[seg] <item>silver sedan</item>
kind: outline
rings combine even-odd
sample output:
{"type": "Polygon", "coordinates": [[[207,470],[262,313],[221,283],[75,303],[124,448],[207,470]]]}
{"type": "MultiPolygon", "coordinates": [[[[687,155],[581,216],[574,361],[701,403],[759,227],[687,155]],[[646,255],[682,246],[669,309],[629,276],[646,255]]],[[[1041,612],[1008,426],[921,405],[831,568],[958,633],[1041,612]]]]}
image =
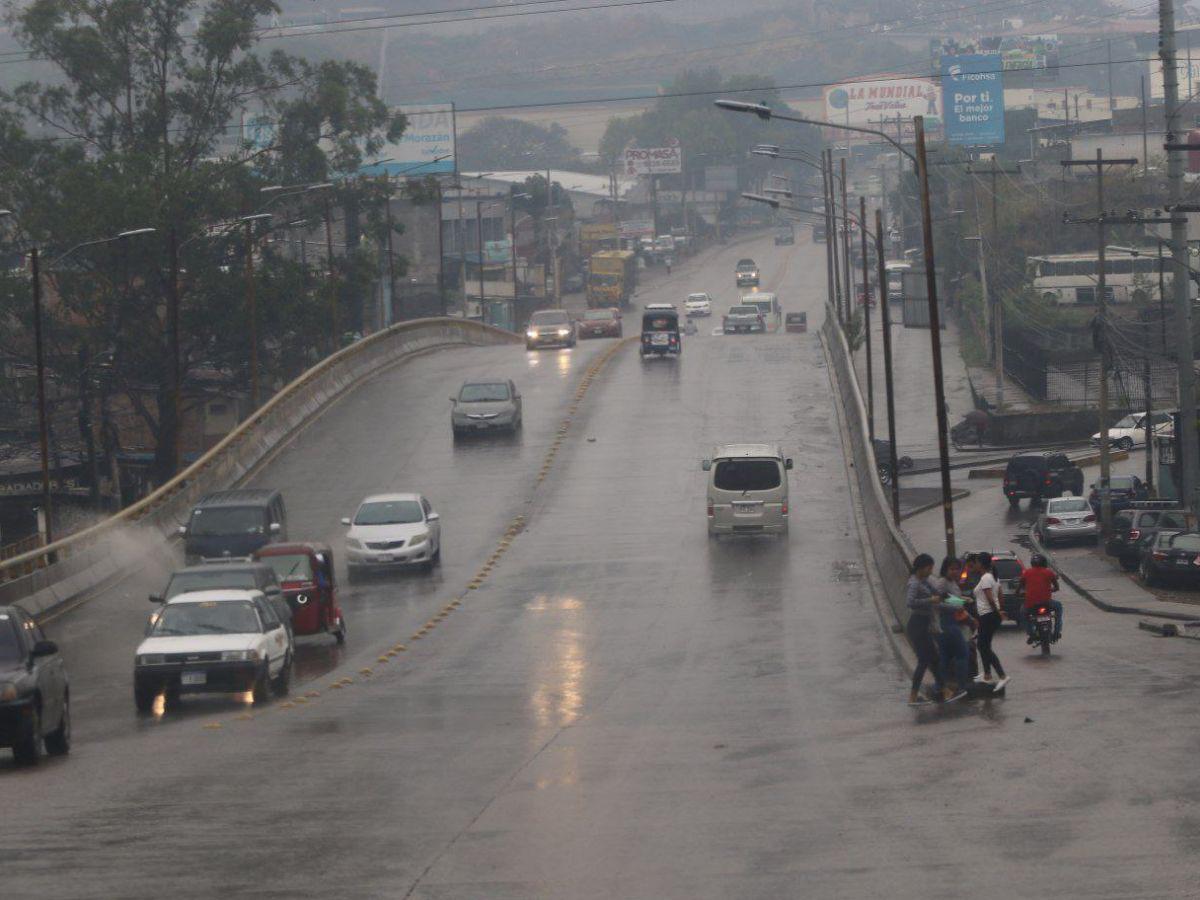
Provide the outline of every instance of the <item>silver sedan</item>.
{"type": "Polygon", "coordinates": [[[452,405],[451,421],[454,438],[458,439],[472,433],[502,430],[514,433],[521,428],[523,416],[521,396],[512,381],[507,379],[464,382],[457,396],[449,398],[452,405]]]}
{"type": "Polygon", "coordinates": [[[1034,526],[1035,532],[1044,545],[1049,545],[1053,542],[1080,539],[1096,541],[1100,534],[1097,518],[1086,499],[1074,497],[1065,497],[1047,500],[1034,526]]]}

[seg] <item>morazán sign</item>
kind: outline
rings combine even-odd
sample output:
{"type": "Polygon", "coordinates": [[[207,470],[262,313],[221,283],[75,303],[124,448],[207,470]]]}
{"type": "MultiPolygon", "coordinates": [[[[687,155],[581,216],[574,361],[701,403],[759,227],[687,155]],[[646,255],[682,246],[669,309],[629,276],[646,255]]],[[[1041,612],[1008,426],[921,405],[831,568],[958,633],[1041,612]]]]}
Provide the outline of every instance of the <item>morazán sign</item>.
{"type": "Polygon", "coordinates": [[[624,152],[624,171],[627,176],[674,174],[682,172],[682,150],[678,145],[658,148],[626,148],[624,152]]]}

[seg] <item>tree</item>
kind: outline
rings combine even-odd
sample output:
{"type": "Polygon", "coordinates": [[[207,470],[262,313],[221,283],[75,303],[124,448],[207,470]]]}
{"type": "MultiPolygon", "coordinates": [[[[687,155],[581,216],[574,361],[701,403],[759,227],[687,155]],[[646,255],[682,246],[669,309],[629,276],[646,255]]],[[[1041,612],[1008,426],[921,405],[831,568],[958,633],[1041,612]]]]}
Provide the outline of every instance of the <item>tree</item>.
{"type": "MultiPolygon", "coordinates": [[[[61,78],[54,83],[27,82],[0,97],[6,116],[30,121],[30,134],[7,134],[2,158],[21,162],[0,169],[0,189],[17,215],[20,239],[59,251],[132,228],[154,228],[153,234],[76,252],[60,271],[47,273],[56,295],[48,326],[62,345],[90,345],[90,357],[108,359],[112,387],[126,394],[155,437],[155,473],[160,482],[174,471],[179,435],[176,395],[196,369],[218,367],[244,373],[245,322],[236,260],[245,256],[238,217],[262,211],[264,185],[335,181],[334,200],[341,209],[354,209],[372,187],[340,180],[404,129],[376,97],[373,75],[365,66],[332,61],[311,63],[279,51],[257,54],[258,22],[278,10],[273,0],[36,0],[8,15],[14,35],[25,49],[57,66],[61,78]]],[[[319,344],[329,322],[298,310],[288,323],[264,317],[263,347],[319,344]]],[[[298,277],[281,261],[262,267],[263,288],[298,277]]],[[[322,200],[314,196],[290,200],[289,216],[319,215],[322,200]]],[[[337,270],[357,267],[350,253],[329,263],[337,270]]],[[[72,354],[60,345],[57,364],[66,368],[72,354]]],[[[305,305],[328,303],[314,293],[304,295],[305,305]]]]}
{"type": "Polygon", "coordinates": [[[556,168],[577,169],[583,165],[580,152],[568,139],[566,129],[557,123],[551,123],[547,128],[524,120],[507,117],[487,117],[463,133],[459,138],[458,147],[462,167],[467,170],[512,170],[556,168]]]}

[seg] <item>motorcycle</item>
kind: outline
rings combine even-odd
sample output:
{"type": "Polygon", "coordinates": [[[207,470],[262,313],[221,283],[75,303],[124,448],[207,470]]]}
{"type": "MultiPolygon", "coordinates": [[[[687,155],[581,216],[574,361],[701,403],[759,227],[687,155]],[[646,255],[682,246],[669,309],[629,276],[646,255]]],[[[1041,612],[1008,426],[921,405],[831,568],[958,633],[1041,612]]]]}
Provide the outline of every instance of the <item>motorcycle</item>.
{"type": "Polygon", "coordinates": [[[1033,636],[1035,645],[1040,645],[1042,656],[1049,656],[1054,627],[1054,614],[1049,604],[1040,604],[1028,612],[1033,618],[1033,636]]]}

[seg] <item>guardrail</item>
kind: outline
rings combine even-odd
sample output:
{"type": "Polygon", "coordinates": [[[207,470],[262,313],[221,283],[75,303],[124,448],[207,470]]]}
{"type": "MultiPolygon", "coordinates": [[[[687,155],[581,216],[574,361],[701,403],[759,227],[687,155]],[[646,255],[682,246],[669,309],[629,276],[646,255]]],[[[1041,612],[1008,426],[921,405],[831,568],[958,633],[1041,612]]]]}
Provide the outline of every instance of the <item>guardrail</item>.
{"type": "Polygon", "coordinates": [[[415,353],[443,346],[521,343],[520,336],[469,320],[437,318],[405,322],[376,333],[328,357],[290,383],[193,464],[146,497],[104,521],[48,545],[0,562],[0,605],[18,604],[34,616],[86,594],[155,554],[167,552],[166,539],[203,494],[230,487],[331,402],[377,372],[415,353]]]}
{"type": "Polygon", "coordinates": [[[892,522],[890,502],[878,477],[877,466],[869,439],[866,408],[852,363],[850,351],[833,309],[827,305],[825,322],[822,327],[826,345],[839,382],[846,426],[850,441],[852,476],[856,479],[863,508],[863,514],[880,580],[898,624],[906,622],[905,588],[915,551],[907,536],[892,522]]]}

